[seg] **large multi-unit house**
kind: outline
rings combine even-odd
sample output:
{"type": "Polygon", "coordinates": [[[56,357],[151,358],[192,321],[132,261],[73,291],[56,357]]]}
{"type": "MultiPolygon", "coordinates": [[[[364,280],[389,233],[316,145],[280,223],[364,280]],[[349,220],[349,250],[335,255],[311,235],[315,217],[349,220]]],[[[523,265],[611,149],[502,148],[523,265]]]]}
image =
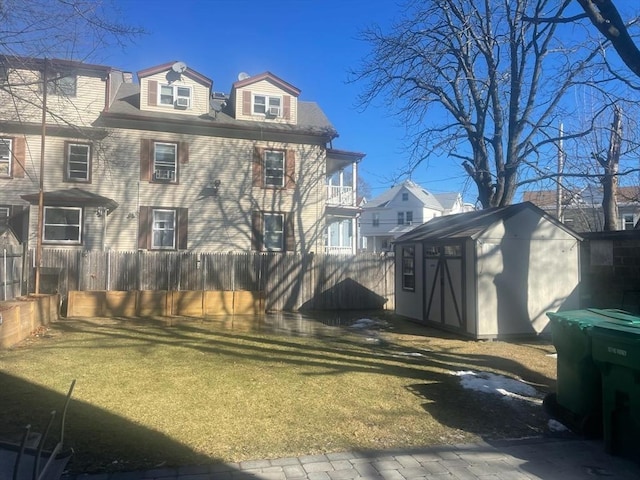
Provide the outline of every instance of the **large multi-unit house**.
{"type": "Polygon", "coordinates": [[[135,83],[131,74],[110,67],[69,61],[0,57],[0,215],[13,229],[19,240],[35,246],[40,238],[43,248],[137,250],[355,252],[357,164],[365,154],[331,148],[337,132],[316,103],[299,100],[300,89],[269,72],[253,76],[240,74],[228,94],[215,92],[212,80],[181,62],[172,62],[139,71],[135,83]]]}
{"type": "Polygon", "coordinates": [[[392,242],[399,236],[436,217],[473,210],[472,206],[464,203],[461,193],[446,193],[432,194],[411,180],[407,180],[394,186],[379,196],[369,201],[364,205],[360,220],[360,233],[366,240],[367,250],[375,252],[381,252],[390,250],[392,242]]]}
{"type": "MultiPolygon", "coordinates": [[[[554,190],[540,190],[524,192],[522,200],[531,202],[551,215],[557,218],[577,232],[595,232],[602,231],[604,227],[604,216],[602,204],[603,198],[602,186],[588,186],[578,191],[565,190],[561,192],[554,190]]],[[[640,187],[623,186],[618,188],[616,198],[618,207],[617,230],[632,230],[640,221],[640,187]]]]}

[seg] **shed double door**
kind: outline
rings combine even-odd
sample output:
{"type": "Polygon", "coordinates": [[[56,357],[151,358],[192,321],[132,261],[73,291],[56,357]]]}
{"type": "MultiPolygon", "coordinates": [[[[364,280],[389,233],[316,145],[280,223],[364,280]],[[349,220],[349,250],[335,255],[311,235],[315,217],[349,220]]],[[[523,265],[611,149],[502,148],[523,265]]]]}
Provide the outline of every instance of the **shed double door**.
{"type": "Polygon", "coordinates": [[[444,246],[427,247],[426,251],[424,269],[425,275],[424,318],[428,321],[437,323],[448,328],[459,330],[466,330],[466,322],[464,314],[465,291],[464,287],[463,260],[462,249],[460,245],[448,245],[444,246]]]}

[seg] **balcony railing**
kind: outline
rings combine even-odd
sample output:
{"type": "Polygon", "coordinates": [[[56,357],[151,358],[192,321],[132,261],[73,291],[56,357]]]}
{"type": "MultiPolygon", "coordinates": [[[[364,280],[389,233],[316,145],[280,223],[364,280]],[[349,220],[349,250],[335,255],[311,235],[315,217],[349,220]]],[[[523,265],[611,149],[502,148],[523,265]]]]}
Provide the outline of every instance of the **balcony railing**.
{"type": "Polygon", "coordinates": [[[325,253],[328,254],[351,254],[352,252],[352,247],[350,246],[325,246],[325,253]]]}
{"type": "Polygon", "coordinates": [[[341,186],[327,185],[327,204],[331,205],[344,206],[355,206],[356,202],[355,193],[352,187],[345,186],[341,186]]]}

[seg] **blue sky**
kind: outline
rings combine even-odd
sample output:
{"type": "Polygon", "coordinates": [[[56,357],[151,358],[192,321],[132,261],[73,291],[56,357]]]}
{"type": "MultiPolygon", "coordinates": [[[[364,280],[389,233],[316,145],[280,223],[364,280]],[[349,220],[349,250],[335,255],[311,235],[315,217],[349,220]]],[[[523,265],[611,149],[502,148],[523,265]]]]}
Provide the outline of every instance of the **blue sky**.
{"type": "MultiPolygon", "coordinates": [[[[134,73],[145,68],[176,60],[184,61],[192,68],[214,80],[214,90],[227,93],[240,72],[255,74],[269,71],[299,88],[302,100],[317,102],[340,134],[333,144],[334,148],[363,152],[366,156],[360,165],[360,174],[372,188],[372,196],[377,196],[392,185],[392,179],[407,162],[408,156],[405,152],[405,131],[389,109],[373,106],[362,111],[356,107],[356,97],[364,85],[347,83],[349,69],[358,68],[370,47],[357,38],[360,31],[371,24],[388,25],[399,15],[400,7],[392,0],[184,0],[180,1],[154,0],[117,0],[130,23],[141,26],[148,32],[122,51],[115,49],[100,55],[99,61],[134,73]]],[[[474,201],[476,188],[469,186],[462,168],[446,159],[437,164],[419,168],[411,178],[434,193],[457,191],[464,193],[466,201],[474,201]]]]}

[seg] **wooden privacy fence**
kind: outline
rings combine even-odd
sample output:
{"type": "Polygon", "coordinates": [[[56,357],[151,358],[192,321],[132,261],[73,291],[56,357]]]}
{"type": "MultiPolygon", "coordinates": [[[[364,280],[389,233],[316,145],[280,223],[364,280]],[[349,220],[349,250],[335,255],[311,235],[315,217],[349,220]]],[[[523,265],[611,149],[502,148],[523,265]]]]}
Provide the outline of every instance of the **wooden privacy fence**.
{"type": "Polygon", "coordinates": [[[18,297],[22,294],[22,284],[23,256],[22,247],[7,246],[0,249],[1,256],[0,261],[0,301],[9,300],[18,297]]]}
{"type": "MultiPolygon", "coordinates": [[[[274,311],[351,309],[394,309],[394,258],[375,254],[341,255],[249,252],[229,253],[75,251],[45,249],[42,256],[41,292],[60,293],[64,299],[69,291],[239,291],[262,292],[265,309],[274,311]]],[[[33,286],[33,271],[29,283],[33,286]]],[[[34,254],[30,251],[30,265],[34,254]]]]}

